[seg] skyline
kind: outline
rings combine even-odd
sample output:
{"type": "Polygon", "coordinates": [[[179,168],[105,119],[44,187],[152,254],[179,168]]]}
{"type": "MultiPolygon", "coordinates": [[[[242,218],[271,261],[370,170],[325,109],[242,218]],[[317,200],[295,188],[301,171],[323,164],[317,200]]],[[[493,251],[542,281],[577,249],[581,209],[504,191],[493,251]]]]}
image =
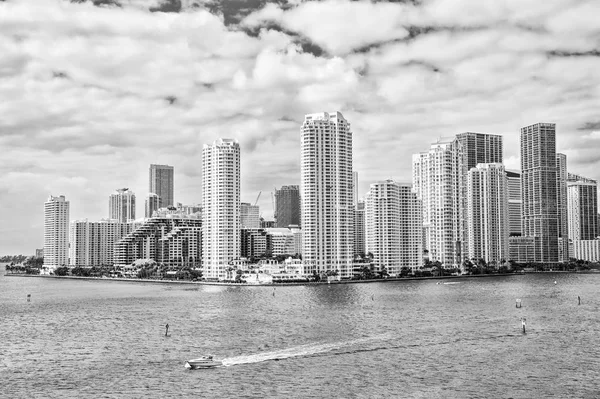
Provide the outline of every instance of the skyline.
{"type": "MultiPolygon", "coordinates": [[[[140,203],[146,195],[148,164],[171,164],[176,172],[175,203],[200,204],[202,146],[223,137],[239,140],[241,152],[241,201],[253,203],[259,191],[300,183],[300,128],[305,114],[338,109],[352,123],[354,171],[359,173],[359,197],[364,197],[371,183],[388,179],[411,182],[411,155],[422,151],[439,138],[469,131],[503,135],[506,168],[519,170],[519,129],[540,122],[557,123],[557,152],[567,154],[568,172],[599,180],[599,156],[593,152],[600,139],[600,58],[597,48],[600,29],[592,16],[600,13],[600,4],[564,0],[513,2],[424,1],[421,5],[335,1],[315,3],[290,2],[280,5],[253,2],[220,10],[208,2],[167,13],[150,11],[153,6],[168,11],[170,3],[121,1],[121,8],[55,0],[42,3],[26,0],[0,2],[0,48],[7,60],[0,72],[0,145],[4,153],[0,163],[0,197],[6,205],[0,212],[3,253],[28,255],[43,246],[43,204],[49,195],[65,195],[71,204],[71,220],[107,218],[107,197],[119,187],[130,187],[140,203]]],[[[258,203],[267,219],[273,210],[270,195],[263,195],[258,203]]]]}

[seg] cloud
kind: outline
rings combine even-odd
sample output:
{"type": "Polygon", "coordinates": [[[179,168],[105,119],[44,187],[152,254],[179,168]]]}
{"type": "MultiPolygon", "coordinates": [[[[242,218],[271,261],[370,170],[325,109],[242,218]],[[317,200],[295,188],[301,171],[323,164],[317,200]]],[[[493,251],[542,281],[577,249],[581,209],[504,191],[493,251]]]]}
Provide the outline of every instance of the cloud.
{"type": "MultiPolygon", "coordinates": [[[[599,26],[595,18],[600,12],[597,1],[553,0],[492,1],[442,0],[387,2],[328,0],[320,2],[210,1],[122,0],[114,3],[22,0],[0,1],[0,147],[0,200],[9,205],[0,209],[0,219],[7,225],[24,222],[28,229],[2,242],[6,252],[30,252],[41,245],[41,209],[48,195],[66,195],[71,202],[71,219],[107,217],[107,196],[117,187],[131,187],[142,203],[147,190],[148,164],[163,163],[175,166],[176,202],[200,203],[202,145],[223,137],[239,139],[242,150],[242,199],[252,202],[259,191],[271,192],[274,186],[299,183],[299,127],[306,113],[340,110],[350,122],[354,136],[354,166],[360,177],[359,193],[367,192],[368,183],[390,177],[403,181],[411,180],[411,154],[425,150],[439,137],[469,131],[504,134],[506,163],[518,167],[519,127],[544,120],[558,123],[557,149],[567,154],[570,171],[598,179],[598,158],[596,154],[600,92],[599,26]]],[[[259,204],[267,218],[273,210],[269,196],[262,194],[259,204]]]]}

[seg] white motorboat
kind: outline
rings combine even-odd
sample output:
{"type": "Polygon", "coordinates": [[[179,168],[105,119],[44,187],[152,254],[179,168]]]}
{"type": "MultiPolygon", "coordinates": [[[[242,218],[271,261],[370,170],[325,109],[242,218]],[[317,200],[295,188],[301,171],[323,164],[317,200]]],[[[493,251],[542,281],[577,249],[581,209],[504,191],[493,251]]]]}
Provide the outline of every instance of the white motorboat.
{"type": "Polygon", "coordinates": [[[215,360],[212,355],[207,355],[196,359],[188,360],[185,365],[185,367],[190,369],[207,368],[213,368],[218,367],[223,365],[222,361],[215,360]]]}

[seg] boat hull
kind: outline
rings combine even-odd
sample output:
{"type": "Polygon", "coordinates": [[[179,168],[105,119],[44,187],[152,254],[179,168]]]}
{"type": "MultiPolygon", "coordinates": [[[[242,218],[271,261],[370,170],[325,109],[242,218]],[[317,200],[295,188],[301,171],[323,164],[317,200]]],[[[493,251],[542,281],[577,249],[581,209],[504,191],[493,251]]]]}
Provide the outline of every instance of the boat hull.
{"type": "Polygon", "coordinates": [[[214,368],[219,367],[223,365],[223,363],[219,361],[213,361],[215,360],[210,361],[202,360],[190,360],[186,362],[185,367],[191,369],[201,369],[214,368]]]}

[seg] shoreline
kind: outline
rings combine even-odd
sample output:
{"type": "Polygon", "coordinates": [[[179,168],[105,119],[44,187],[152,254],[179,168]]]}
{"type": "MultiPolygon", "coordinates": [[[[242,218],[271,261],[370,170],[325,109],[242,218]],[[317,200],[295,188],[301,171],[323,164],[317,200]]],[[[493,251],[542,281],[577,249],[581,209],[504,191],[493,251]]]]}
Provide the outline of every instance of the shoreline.
{"type": "MultiPolygon", "coordinates": [[[[415,277],[394,278],[365,280],[352,280],[308,282],[290,282],[276,283],[256,284],[221,282],[198,281],[155,279],[119,278],[90,277],[70,276],[60,276],[18,273],[4,273],[8,277],[25,277],[79,280],[116,282],[170,284],[198,285],[221,286],[250,287],[258,287],[297,286],[331,285],[369,283],[426,280],[440,280],[472,278],[482,278],[499,277],[523,275],[528,273],[483,274],[475,275],[447,276],[415,277]]],[[[555,273],[553,272],[543,272],[546,273],[555,273]]],[[[568,272],[559,272],[562,273],[570,273],[568,272]]]]}
{"type": "Polygon", "coordinates": [[[471,278],[487,278],[513,276],[522,276],[528,274],[566,274],[570,273],[577,274],[595,274],[599,272],[590,270],[588,271],[532,271],[512,273],[494,274],[461,275],[457,276],[438,276],[394,278],[363,280],[351,280],[308,282],[290,282],[274,283],[254,284],[225,282],[203,281],[176,280],[160,279],[119,278],[105,277],[56,276],[52,275],[27,274],[23,273],[5,273],[4,275],[8,277],[25,277],[78,280],[114,282],[138,283],[173,284],[196,285],[221,286],[248,287],[258,287],[299,286],[332,285],[389,282],[425,280],[451,280],[471,278]]]}

